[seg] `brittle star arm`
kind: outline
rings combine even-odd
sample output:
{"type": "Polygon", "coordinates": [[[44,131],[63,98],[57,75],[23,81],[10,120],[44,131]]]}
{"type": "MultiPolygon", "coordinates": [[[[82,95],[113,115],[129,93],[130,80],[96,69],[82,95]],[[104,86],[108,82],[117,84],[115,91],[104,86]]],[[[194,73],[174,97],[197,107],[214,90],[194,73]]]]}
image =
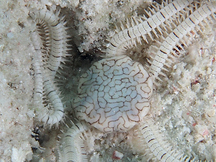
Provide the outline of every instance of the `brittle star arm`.
{"type": "Polygon", "coordinates": [[[72,127],[68,128],[67,132],[65,133],[64,134],[64,135],[58,150],[59,157],[58,161],[61,162],[88,162],[87,155],[85,149],[84,149],[85,147],[83,142],[84,138],[82,134],[87,130],[87,126],[77,123],[78,124],[74,124],[72,127]]]}
{"type": "Polygon", "coordinates": [[[150,6],[153,8],[149,8],[150,12],[149,12],[145,10],[146,14],[150,17],[143,16],[141,19],[137,20],[136,18],[132,18],[125,26],[121,24],[121,31],[117,30],[115,35],[109,40],[109,43],[107,47],[106,54],[107,56],[111,56],[120,55],[127,49],[132,46],[136,44],[136,42],[140,42],[140,38],[141,38],[148,43],[148,41],[147,36],[151,38],[152,41],[153,39],[153,34],[157,37],[162,34],[162,30],[167,29],[165,28],[169,26],[170,19],[174,16],[178,15],[178,12],[181,11],[189,5],[192,1],[193,0],[176,0],[171,3],[167,4],[168,3],[164,3],[161,5],[158,4],[150,6]],[[167,26],[165,22],[169,22],[167,24],[167,26]]]}
{"type": "MultiPolygon", "coordinates": [[[[162,81],[159,76],[167,76],[161,71],[163,70],[167,71],[168,70],[164,67],[169,67],[173,64],[173,60],[175,60],[175,58],[179,56],[176,52],[179,49],[175,46],[181,47],[179,48],[183,49],[189,45],[184,42],[183,38],[198,26],[200,25],[208,19],[212,18],[215,19],[216,5],[216,3],[208,2],[200,5],[202,6],[200,7],[193,12],[190,16],[185,18],[185,20],[178,25],[171,33],[164,37],[161,37],[162,41],[160,42],[158,41],[159,46],[154,46],[154,49],[156,49],[154,56],[150,56],[151,58],[149,62],[151,66],[149,70],[150,74],[154,77],[154,84],[157,84],[158,81],[162,81]]],[[[191,5],[190,7],[192,11],[193,9],[194,5],[191,5]]]]}
{"type": "Polygon", "coordinates": [[[57,87],[55,85],[52,80],[50,72],[45,68],[43,67],[42,60],[41,44],[39,36],[37,32],[32,32],[31,35],[32,42],[34,46],[35,50],[34,56],[33,59],[33,64],[35,72],[35,79],[34,100],[34,106],[37,107],[36,110],[37,111],[39,120],[51,126],[54,124],[58,124],[62,119],[64,115],[64,107],[59,95],[57,87]]]}
{"type": "Polygon", "coordinates": [[[146,146],[147,144],[147,147],[143,149],[143,153],[148,154],[148,156],[151,156],[151,159],[159,160],[161,162],[172,162],[189,161],[193,161],[193,157],[189,157],[185,155],[179,150],[178,149],[171,146],[170,144],[163,136],[158,130],[158,128],[157,126],[153,124],[153,122],[151,118],[146,117],[138,126],[138,131],[139,145],[146,146]]]}
{"type": "Polygon", "coordinates": [[[31,10],[30,15],[36,22],[37,28],[42,40],[44,40],[43,45],[43,51],[41,52],[45,53],[44,59],[45,58],[47,63],[46,68],[49,69],[51,76],[52,79],[54,79],[56,75],[57,70],[61,67],[61,63],[66,61],[65,57],[69,56],[71,55],[66,52],[69,50],[69,46],[67,42],[68,42],[67,27],[65,27],[66,23],[63,19],[65,18],[60,18],[59,16],[60,10],[55,13],[51,11],[43,9],[44,10],[36,11],[32,11],[31,10]]]}

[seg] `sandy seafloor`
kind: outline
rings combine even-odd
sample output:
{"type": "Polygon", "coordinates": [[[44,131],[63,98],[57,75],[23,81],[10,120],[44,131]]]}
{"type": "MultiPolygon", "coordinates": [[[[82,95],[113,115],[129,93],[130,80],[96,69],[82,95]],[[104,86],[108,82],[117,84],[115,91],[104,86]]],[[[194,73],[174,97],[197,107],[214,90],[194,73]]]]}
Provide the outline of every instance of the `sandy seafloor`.
{"type": "MultiPolygon", "coordinates": [[[[0,3],[0,105],[0,162],[6,162],[10,161],[15,162],[30,161],[33,156],[32,147],[36,148],[40,146],[31,136],[34,125],[35,114],[32,102],[34,83],[34,71],[32,67],[32,58],[34,50],[30,38],[30,32],[36,29],[35,24],[28,14],[33,9],[39,10],[48,7],[54,10],[56,8],[63,8],[61,15],[66,14],[66,20],[70,23],[74,18],[73,25],[73,31],[69,31],[72,35],[73,41],[80,53],[95,55],[100,55],[100,50],[105,39],[114,33],[113,27],[116,22],[122,21],[129,17],[139,15],[150,1],[135,0],[133,1],[128,0],[124,1],[112,0],[61,0],[43,0],[39,1],[35,0],[1,0],[0,3]]],[[[216,160],[216,99],[215,95],[216,83],[216,66],[215,23],[204,30],[200,37],[193,38],[195,40],[186,52],[186,56],[180,58],[169,75],[169,78],[166,84],[156,90],[153,95],[152,108],[149,114],[154,120],[155,125],[159,126],[161,132],[165,134],[174,147],[178,148],[195,156],[202,160],[216,160]]],[[[138,147],[132,149],[133,155],[117,147],[115,148],[124,154],[122,161],[132,161],[139,155],[144,162],[147,158],[143,157],[138,141],[134,140],[134,146],[138,147]]],[[[38,159],[55,161],[55,154],[49,155],[46,153],[41,155],[38,159]]],[[[112,159],[110,154],[102,156],[107,158],[106,162],[112,159]]],[[[129,132],[127,136],[132,136],[133,132],[129,132]]],[[[134,52],[139,53],[142,47],[134,52]]],[[[92,153],[91,159],[94,159],[94,154],[92,153]]],[[[103,150],[101,154],[106,154],[103,150]]],[[[112,139],[119,137],[113,136],[112,139]]],[[[147,49],[143,52],[149,52],[147,49]]]]}

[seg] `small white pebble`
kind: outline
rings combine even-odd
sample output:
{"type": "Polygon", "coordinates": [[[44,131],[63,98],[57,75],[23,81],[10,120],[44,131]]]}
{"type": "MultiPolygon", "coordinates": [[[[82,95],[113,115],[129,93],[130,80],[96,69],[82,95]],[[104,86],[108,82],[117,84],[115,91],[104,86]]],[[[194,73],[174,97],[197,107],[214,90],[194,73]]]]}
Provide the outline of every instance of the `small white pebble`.
{"type": "Polygon", "coordinates": [[[212,73],[212,69],[209,67],[207,67],[206,72],[207,74],[211,74],[212,73]]]}
{"type": "Polygon", "coordinates": [[[79,0],[74,0],[70,1],[70,2],[73,7],[77,7],[79,4],[79,0]]]}
{"type": "Polygon", "coordinates": [[[192,86],[192,90],[197,93],[198,92],[199,92],[201,87],[200,84],[195,84],[192,86]]]}
{"type": "Polygon", "coordinates": [[[205,139],[199,134],[197,134],[193,137],[195,138],[195,143],[197,143],[205,139]]]}
{"type": "Polygon", "coordinates": [[[201,125],[197,124],[195,127],[195,129],[197,132],[198,133],[202,136],[204,137],[208,136],[209,132],[207,126],[203,125],[201,125]]]}
{"type": "Polygon", "coordinates": [[[115,150],[113,153],[113,157],[112,158],[116,160],[122,159],[123,157],[123,153],[120,152],[115,150]]]}
{"type": "Polygon", "coordinates": [[[15,147],[13,147],[12,150],[11,161],[14,162],[23,162],[25,159],[27,153],[24,149],[23,151],[23,148],[19,148],[19,149],[15,147]]]}
{"type": "Polygon", "coordinates": [[[35,114],[33,110],[29,110],[27,113],[28,117],[32,118],[35,117],[35,114]]]}
{"type": "Polygon", "coordinates": [[[207,108],[206,113],[209,117],[211,117],[215,116],[215,109],[208,109],[207,108]]]}
{"type": "Polygon", "coordinates": [[[7,37],[11,39],[14,37],[14,34],[10,32],[8,34],[7,32],[7,37]]]}
{"type": "Polygon", "coordinates": [[[202,99],[206,101],[208,101],[209,97],[208,98],[208,94],[204,94],[202,99]]]}

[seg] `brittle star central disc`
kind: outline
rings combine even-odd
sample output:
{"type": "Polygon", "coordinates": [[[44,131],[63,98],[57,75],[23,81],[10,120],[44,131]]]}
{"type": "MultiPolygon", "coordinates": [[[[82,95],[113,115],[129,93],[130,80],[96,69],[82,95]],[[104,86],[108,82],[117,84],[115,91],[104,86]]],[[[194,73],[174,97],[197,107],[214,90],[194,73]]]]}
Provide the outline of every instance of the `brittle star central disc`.
{"type": "Polygon", "coordinates": [[[152,93],[152,80],[146,71],[140,63],[134,61],[126,56],[119,56],[115,57],[101,60],[93,64],[81,77],[79,82],[78,91],[78,95],[74,101],[73,100],[73,105],[77,114],[78,119],[84,120],[96,128],[104,132],[121,131],[126,131],[131,128],[137,123],[141,121],[148,112],[150,108],[149,99],[152,93]]]}

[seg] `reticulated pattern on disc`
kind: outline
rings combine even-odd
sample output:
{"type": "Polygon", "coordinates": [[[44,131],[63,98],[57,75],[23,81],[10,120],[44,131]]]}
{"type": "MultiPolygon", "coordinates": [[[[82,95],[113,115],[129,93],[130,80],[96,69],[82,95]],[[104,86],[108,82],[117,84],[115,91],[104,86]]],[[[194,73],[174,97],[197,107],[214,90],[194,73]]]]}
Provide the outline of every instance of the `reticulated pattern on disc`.
{"type": "Polygon", "coordinates": [[[126,131],[131,128],[137,123],[141,121],[144,116],[146,115],[150,108],[149,99],[152,93],[152,80],[149,76],[147,72],[140,63],[134,61],[126,56],[119,56],[115,57],[101,60],[93,64],[81,77],[79,83],[78,89],[78,93],[77,97],[73,101],[73,105],[77,114],[78,119],[84,120],[96,128],[100,130],[105,132],[120,131],[126,131]]]}

